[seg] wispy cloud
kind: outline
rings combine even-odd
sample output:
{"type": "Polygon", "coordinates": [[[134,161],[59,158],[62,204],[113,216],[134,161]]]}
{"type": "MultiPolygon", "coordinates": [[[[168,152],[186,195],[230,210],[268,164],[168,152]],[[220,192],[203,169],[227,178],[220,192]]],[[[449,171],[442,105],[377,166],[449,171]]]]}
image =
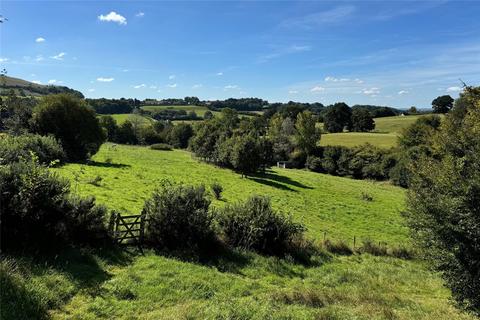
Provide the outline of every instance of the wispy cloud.
{"type": "Polygon", "coordinates": [[[46,38],[41,37],[37,37],[39,38],[36,38],[35,42],[40,43],[47,41],[44,39],[46,38]]]}
{"type": "Polygon", "coordinates": [[[51,85],[56,84],[60,84],[64,82],[60,81],[59,81],[55,79],[50,79],[52,80],[48,80],[48,84],[53,84],[51,85]]]}
{"type": "Polygon", "coordinates": [[[0,63],[9,61],[9,59],[8,58],[0,57],[0,63]]]}
{"type": "Polygon", "coordinates": [[[362,93],[369,96],[374,97],[378,96],[379,93],[380,95],[380,89],[376,87],[371,87],[373,88],[366,88],[362,90],[362,93]]]}
{"type": "Polygon", "coordinates": [[[316,86],[310,89],[310,91],[314,93],[322,92],[325,91],[325,88],[320,86],[316,86]]]}
{"type": "Polygon", "coordinates": [[[280,26],[291,28],[295,28],[310,29],[321,26],[327,24],[342,22],[353,14],[355,10],[355,6],[351,5],[341,5],[343,6],[338,6],[329,10],[323,11],[318,12],[299,17],[288,19],[282,22],[280,26]]]}
{"type": "Polygon", "coordinates": [[[59,60],[63,60],[63,59],[66,54],[65,52],[60,52],[60,53],[54,56],[51,56],[52,59],[59,60]]]}
{"type": "Polygon", "coordinates": [[[102,15],[98,16],[98,19],[101,21],[108,22],[112,22],[117,23],[120,25],[126,25],[127,23],[127,19],[123,16],[113,11],[112,11],[106,15],[102,15]]]}
{"type": "Polygon", "coordinates": [[[219,72],[215,74],[218,76],[223,76],[223,72],[219,72]]]}
{"type": "Polygon", "coordinates": [[[115,79],[112,77],[107,77],[109,78],[103,77],[98,77],[96,80],[99,82],[111,82],[115,79]]]}
{"type": "Polygon", "coordinates": [[[35,59],[35,61],[39,62],[44,60],[44,57],[41,55],[37,55],[35,59]]]}
{"type": "Polygon", "coordinates": [[[157,86],[155,85],[150,85],[149,88],[152,89],[157,89],[157,86]]]}
{"type": "Polygon", "coordinates": [[[37,84],[42,84],[42,82],[38,80],[34,80],[30,82],[37,84]]]}
{"type": "Polygon", "coordinates": [[[402,90],[398,92],[398,95],[404,95],[410,92],[406,91],[408,90],[402,90]]]}
{"type": "Polygon", "coordinates": [[[172,88],[176,88],[177,86],[177,84],[175,83],[173,84],[168,84],[167,87],[172,88]]]}
{"type": "Polygon", "coordinates": [[[226,90],[237,89],[239,89],[239,86],[237,85],[227,85],[223,88],[226,90]]]}
{"type": "Polygon", "coordinates": [[[132,86],[136,89],[143,88],[147,86],[144,84],[139,84],[141,85],[138,85],[132,86]]]}
{"type": "Polygon", "coordinates": [[[192,87],[192,89],[198,89],[202,87],[204,85],[200,84],[194,84],[192,87]]]}
{"type": "Polygon", "coordinates": [[[437,0],[435,1],[429,1],[407,2],[399,2],[401,7],[394,6],[390,6],[388,10],[384,10],[377,13],[371,16],[371,19],[383,21],[393,19],[401,16],[417,14],[434,8],[448,2],[448,0],[437,0]]]}
{"type": "Polygon", "coordinates": [[[145,15],[145,13],[143,12],[138,12],[138,13],[134,15],[137,17],[144,17],[145,15]]]}
{"type": "Polygon", "coordinates": [[[446,92],[458,92],[462,91],[462,88],[458,86],[451,86],[453,87],[448,87],[446,90],[446,92]]]}
{"type": "Polygon", "coordinates": [[[93,92],[96,90],[94,88],[90,88],[89,90],[88,88],[88,92],[93,92]]]}
{"type": "Polygon", "coordinates": [[[297,45],[296,44],[282,48],[277,49],[272,52],[272,53],[265,55],[259,57],[258,61],[262,63],[273,59],[292,54],[309,51],[311,50],[311,46],[309,45],[297,45]]]}
{"type": "Polygon", "coordinates": [[[288,93],[291,94],[296,94],[300,92],[297,90],[289,90],[288,93]]]}
{"type": "Polygon", "coordinates": [[[173,74],[169,76],[168,79],[172,80],[176,78],[176,75],[173,74]]]}

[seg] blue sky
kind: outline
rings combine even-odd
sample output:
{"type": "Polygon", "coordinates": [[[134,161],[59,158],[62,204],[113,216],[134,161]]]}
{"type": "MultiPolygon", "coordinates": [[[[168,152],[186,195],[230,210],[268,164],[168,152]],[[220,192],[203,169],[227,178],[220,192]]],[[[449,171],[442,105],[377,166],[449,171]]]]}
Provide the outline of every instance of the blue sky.
{"type": "Polygon", "coordinates": [[[376,104],[400,107],[428,107],[433,98],[442,94],[457,96],[461,86],[460,79],[471,85],[480,85],[480,1],[278,1],[174,1],[9,1],[1,0],[0,13],[9,20],[1,25],[0,62],[10,75],[32,81],[65,85],[79,90],[89,97],[116,97],[159,98],[197,96],[201,99],[222,99],[230,97],[258,97],[273,101],[295,101],[331,103],[341,101],[351,104],[376,104]]]}

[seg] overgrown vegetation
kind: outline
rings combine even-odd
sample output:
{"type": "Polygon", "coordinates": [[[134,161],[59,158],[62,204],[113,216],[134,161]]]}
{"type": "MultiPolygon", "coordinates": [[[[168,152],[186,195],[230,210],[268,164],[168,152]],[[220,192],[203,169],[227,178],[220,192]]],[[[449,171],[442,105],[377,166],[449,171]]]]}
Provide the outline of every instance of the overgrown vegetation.
{"type": "Polygon", "coordinates": [[[57,161],[62,162],[66,157],[62,148],[55,138],[50,136],[30,135],[22,135],[20,136],[7,136],[0,139],[0,164],[7,164],[23,160],[27,160],[31,158],[31,153],[35,154],[40,163],[49,165],[57,161]]]}

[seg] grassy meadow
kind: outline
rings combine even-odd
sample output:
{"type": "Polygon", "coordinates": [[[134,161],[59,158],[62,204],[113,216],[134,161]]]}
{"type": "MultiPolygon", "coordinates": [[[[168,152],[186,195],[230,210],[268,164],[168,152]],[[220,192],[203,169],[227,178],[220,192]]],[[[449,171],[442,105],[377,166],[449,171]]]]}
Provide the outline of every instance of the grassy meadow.
{"type": "MultiPolygon", "coordinates": [[[[450,293],[443,285],[439,276],[429,271],[424,262],[368,254],[336,255],[326,252],[315,255],[310,263],[303,263],[287,258],[283,259],[234,250],[210,256],[195,257],[160,253],[148,250],[141,254],[132,248],[123,252],[114,248],[91,251],[73,249],[53,257],[3,259],[0,263],[0,282],[13,289],[1,303],[6,319],[58,319],[436,319],[474,319],[454,308],[450,302],[450,293]]],[[[308,238],[321,240],[326,230],[328,238],[343,239],[351,244],[353,236],[387,242],[391,245],[409,243],[408,233],[400,213],[404,208],[404,190],[387,184],[343,178],[292,169],[274,169],[256,177],[243,178],[229,170],[198,162],[186,151],[157,151],[142,147],[105,144],[89,165],[69,164],[52,170],[71,181],[73,190],[83,195],[94,195],[98,202],[125,213],[138,213],[156,185],[163,179],[193,184],[219,182],[224,186],[223,199],[212,202],[217,207],[244,199],[251,193],[270,195],[275,208],[290,213],[308,226],[308,238]],[[362,192],[372,196],[372,201],[363,200],[362,192]]]]}
{"type": "MultiPolygon", "coordinates": [[[[410,115],[408,116],[397,116],[377,118],[374,119],[375,123],[375,129],[371,132],[360,132],[323,133],[321,138],[320,145],[326,146],[329,145],[339,145],[348,147],[352,147],[367,143],[369,143],[378,147],[385,148],[395,147],[397,144],[397,138],[404,128],[408,127],[418,119],[425,115],[410,115]]],[[[323,129],[323,123],[319,123],[318,127],[323,129]]]]}
{"type": "MultiPolygon", "coordinates": [[[[140,107],[143,109],[147,111],[152,111],[152,112],[156,111],[169,109],[174,110],[183,110],[187,112],[193,111],[198,115],[196,116],[203,117],[205,113],[205,112],[209,110],[208,108],[204,106],[185,105],[182,105],[178,106],[146,106],[140,107]]],[[[215,111],[214,111],[210,111],[214,114],[219,113],[215,111]]]]}

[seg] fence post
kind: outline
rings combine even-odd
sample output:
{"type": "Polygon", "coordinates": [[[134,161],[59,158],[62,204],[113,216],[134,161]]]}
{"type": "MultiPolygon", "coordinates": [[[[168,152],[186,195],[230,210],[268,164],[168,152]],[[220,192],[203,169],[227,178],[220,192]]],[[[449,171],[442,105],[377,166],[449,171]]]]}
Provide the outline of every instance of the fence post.
{"type": "Polygon", "coordinates": [[[356,244],[356,236],[354,236],[353,241],[353,247],[355,250],[356,244]]]}
{"type": "Polygon", "coordinates": [[[323,239],[324,243],[326,240],[326,231],[324,231],[324,235],[323,239]]]}

